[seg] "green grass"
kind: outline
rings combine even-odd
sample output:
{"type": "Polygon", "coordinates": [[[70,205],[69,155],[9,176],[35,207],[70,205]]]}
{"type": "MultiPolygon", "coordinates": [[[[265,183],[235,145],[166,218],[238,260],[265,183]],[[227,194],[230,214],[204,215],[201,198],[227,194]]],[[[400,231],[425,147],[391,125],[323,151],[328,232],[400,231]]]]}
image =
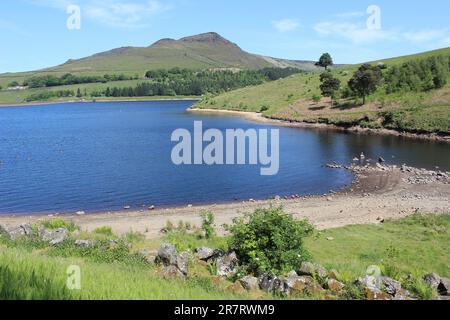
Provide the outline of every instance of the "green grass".
{"type": "MultiPolygon", "coordinates": [[[[264,111],[265,116],[284,120],[315,123],[326,123],[346,126],[359,125],[373,128],[380,127],[381,111],[391,111],[399,115],[400,121],[383,125],[387,128],[403,131],[426,133],[450,133],[450,77],[447,84],[443,89],[426,92],[413,92],[386,94],[385,89],[382,85],[374,94],[368,97],[366,106],[360,108],[361,101],[352,99],[339,99],[338,104],[333,107],[326,103],[313,103],[314,98],[320,94],[319,86],[320,84],[319,73],[296,74],[288,78],[256,86],[239,89],[215,96],[207,96],[193,107],[256,112],[264,111]]],[[[450,56],[450,48],[438,50],[409,56],[383,60],[387,66],[404,62],[414,59],[438,55],[445,55],[450,56]]],[[[346,84],[359,65],[352,65],[336,68],[331,72],[340,79],[342,84],[346,84]]]]}
{"type": "Polygon", "coordinates": [[[330,269],[336,269],[341,273],[343,280],[349,283],[366,272],[367,268],[372,265],[379,266],[384,274],[407,283],[406,278],[411,273],[413,281],[409,289],[428,298],[430,294],[425,285],[420,279],[426,274],[435,272],[444,277],[450,277],[450,215],[421,215],[417,214],[401,220],[389,220],[381,225],[370,225],[350,226],[322,231],[317,238],[308,239],[306,246],[311,252],[315,260],[330,269]],[[328,241],[329,236],[335,239],[332,241],[328,241]]]}
{"type": "MultiPolygon", "coordinates": [[[[236,294],[226,288],[232,284],[224,279],[218,282],[211,275],[211,267],[193,265],[191,269],[192,278],[186,281],[161,279],[158,268],[147,262],[136,250],[149,248],[154,249],[162,242],[170,242],[175,244],[179,251],[192,250],[200,246],[227,249],[227,238],[202,239],[195,231],[174,230],[157,241],[147,241],[137,234],[129,234],[117,239],[117,243],[112,243],[108,240],[97,240],[96,246],[91,248],[80,248],[74,245],[74,238],[57,247],[51,247],[36,239],[12,242],[0,237],[0,299],[202,299],[256,299],[255,295],[243,293],[236,294]],[[71,265],[78,265],[81,269],[81,290],[70,290],[66,289],[67,269],[71,265]]],[[[340,280],[347,284],[348,290],[340,298],[358,298],[361,293],[352,284],[355,279],[365,274],[368,267],[372,265],[379,266],[384,274],[401,281],[407,289],[423,299],[433,298],[433,293],[421,279],[426,274],[435,272],[445,277],[450,277],[449,265],[450,261],[450,215],[421,215],[417,214],[400,220],[389,220],[379,225],[358,225],[322,231],[306,240],[305,245],[312,255],[314,261],[319,263],[329,269],[336,269],[341,275],[340,280]],[[333,241],[326,240],[333,236],[333,241]]],[[[55,226],[61,223],[51,222],[55,226]]]]}
{"type": "Polygon", "coordinates": [[[188,281],[173,281],[165,280],[158,276],[156,270],[151,268],[136,267],[118,264],[89,263],[79,259],[67,258],[51,258],[44,256],[36,255],[17,249],[0,250],[0,299],[36,299],[40,300],[92,299],[133,299],[159,300],[198,299],[206,300],[223,299],[231,300],[245,298],[245,296],[235,295],[219,288],[206,280],[193,279],[188,281]],[[81,290],[70,290],[66,288],[67,276],[67,268],[72,265],[80,266],[81,273],[81,290]]]}

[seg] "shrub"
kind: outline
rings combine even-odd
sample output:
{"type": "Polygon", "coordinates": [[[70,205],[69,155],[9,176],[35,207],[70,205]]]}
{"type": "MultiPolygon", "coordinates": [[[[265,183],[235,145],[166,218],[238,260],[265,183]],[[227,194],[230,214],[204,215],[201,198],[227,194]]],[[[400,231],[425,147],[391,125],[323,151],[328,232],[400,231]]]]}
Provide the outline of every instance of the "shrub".
{"type": "Polygon", "coordinates": [[[145,240],[145,236],[141,233],[139,232],[129,231],[124,237],[127,242],[132,243],[136,243],[141,242],[145,240]]]}
{"type": "Polygon", "coordinates": [[[247,214],[242,218],[238,218],[233,221],[233,225],[226,227],[231,234],[229,241],[230,249],[235,250],[240,260],[241,265],[249,272],[256,274],[267,272],[283,273],[295,269],[304,261],[309,260],[310,256],[308,252],[304,247],[303,242],[304,238],[310,236],[314,230],[313,226],[306,220],[302,221],[295,220],[292,215],[285,214],[282,207],[272,207],[268,209],[258,209],[253,213],[247,214]]]}
{"type": "Polygon", "coordinates": [[[312,98],[313,101],[317,103],[321,101],[321,96],[316,94],[314,94],[312,98]]]}
{"type": "Polygon", "coordinates": [[[199,215],[201,215],[202,223],[202,230],[206,239],[210,239],[215,237],[216,233],[214,228],[215,218],[214,214],[210,211],[204,211],[199,215]]]}
{"type": "Polygon", "coordinates": [[[64,220],[60,219],[55,219],[51,220],[43,221],[41,224],[44,228],[53,230],[56,229],[65,228],[67,229],[71,232],[78,230],[80,230],[80,227],[76,225],[72,222],[68,222],[64,220]]]}
{"type": "Polygon", "coordinates": [[[265,105],[263,105],[262,107],[261,105],[260,111],[261,113],[265,112],[269,110],[269,107],[265,105]]]}
{"type": "Polygon", "coordinates": [[[112,228],[107,226],[103,226],[103,227],[96,228],[93,232],[95,234],[109,236],[113,236],[112,228]]]}

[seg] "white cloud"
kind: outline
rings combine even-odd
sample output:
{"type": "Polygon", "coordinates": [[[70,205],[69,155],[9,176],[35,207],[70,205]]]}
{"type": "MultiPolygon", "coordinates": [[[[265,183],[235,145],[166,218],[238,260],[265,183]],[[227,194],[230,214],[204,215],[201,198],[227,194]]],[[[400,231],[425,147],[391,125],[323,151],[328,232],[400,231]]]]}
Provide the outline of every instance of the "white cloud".
{"type": "Polygon", "coordinates": [[[289,19],[281,19],[283,20],[275,21],[272,23],[275,28],[280,32],[287,32],[292,31],[296,29],[300,26],[299,22],[297,20],[289,19]]]}
{"type": "Polygon", "coordinates": [[[145,26],[148,18],[168,10],[170,7],[161,3],[161,2],[155,0],[151,0],[144,4],[133,2],[113,1],[93,1],[92,3],[85,6],[84,11],[87,17],[93,20],[109,26],[124,28],[140,28],[145,26]]]}
{"type": "Polygon", "coordinates": [[[441,39],[444,39],[447,35],[448,37],[448,29],[439,29],[435,30],[423,30],[415,32],[407,32],[403,34],[404,38],[414,43],[421,43],[433,41],[441,39]]]}
{"type": "Polygon", "coordinates": [[[346,18],[361,17],[366,15],[366,12],[362,11],[355,11],[351,12],[347,12],[335,14],[334,16],[340,18],[346,18]]]}
{"type": "Polygon", "coordinates": [[[337,21],[330,21],[326,22],[320,22],[314,26],[314,30],[321,36],[347,39],[353,43],[358,44],[362,44],[373,43],[383,41],[398,41],[407,42],[413,44],[425,44],[433,42],[444,42],[450,36],[448,28],[444,29],[435,29],[411,31],[406,32],[390,29],[378,29],[372,30],[368,29],[366,25],[362,24],[337,21]]]}
{"type": "Polygon", "coordinates": [[[345,38],[355,43],[367,43],[379,41],[384,40],[395,40],[397,35],[393,32],[375,29],[375,30],[368,29],[367,26],[353,23],[341,22],[334,22],[330,21],[328,22],[323,22],[319,23],[314,26],[314,30],[320,35],[325,36],[335,36],[345,38]]]}
{"type": "Polygon", "coordinates": [[[29,0],[31,4],[63,10],[65,11],[68,6],[74,4],[80,6],[81,10],[82,18],[85,17],[95,22],[111,27],[132,29],[145,27],[151,17],[171,9],[171,7],[159,0],[149,0],[145,1],[129,0],[29,0]]]}

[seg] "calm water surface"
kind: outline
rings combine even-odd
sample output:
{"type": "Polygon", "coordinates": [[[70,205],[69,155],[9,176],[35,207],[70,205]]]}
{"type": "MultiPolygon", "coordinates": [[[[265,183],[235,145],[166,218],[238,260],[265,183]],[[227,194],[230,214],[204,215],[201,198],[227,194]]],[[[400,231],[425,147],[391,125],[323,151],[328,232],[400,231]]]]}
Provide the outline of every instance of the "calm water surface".
{"type": "Polygon", "coordinates": [[[171,151],[174,145],[170,140],[173,130],[180,128],[193,129],[194,120],[202,120],[205,130],[209,128],[227,129],[270,128],[264,124],[254,123],[238,117],[191,114],[185,111],[194,102],[186,101],[166,102],[135,102],[81,103],[24,107],[0,107],[0,214],[12,214],[87,211],[121,210],[126,204],[136,208],[146,205],[166,206],[222,202],[237,200],[262,199],[276,195],[309,194],[320,194],[350,185],[352,177],[349,172],[322,168],[323,164],[333,161],[348,163],[354,157],[362,152],[373,158],[383,157],[391,163],[412,165],[429,168],[439,167],[450,171],[450,147],[446,144],[419,141],[387,136],[361,136],[330,131],[289,128],[280,128],[280,170],[278,176],[262,177],[258,166],[174,166],[171,160],[171,151]]]}

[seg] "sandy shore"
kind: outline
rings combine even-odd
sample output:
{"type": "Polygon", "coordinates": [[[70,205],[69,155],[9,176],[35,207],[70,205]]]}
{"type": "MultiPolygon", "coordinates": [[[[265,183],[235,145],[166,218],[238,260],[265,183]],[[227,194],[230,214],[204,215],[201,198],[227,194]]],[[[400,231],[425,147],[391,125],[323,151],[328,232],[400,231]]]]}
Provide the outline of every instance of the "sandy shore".
{"type": "MultiPolygon", "coordinates": [[[[155,239],[161,236],[160,232],[165,226],[168,220],[176,224],[180,221],[185,221],[196,225],[200,224],[199,213],[203,210],[210,210],[215,213],[217,226],[232,222],[232,219],[246,212],[250,212],[260,207],[266,207],[272,205],[281,205],[298,219],[309,219],[319,230],[356,224],[380,223],[383,219],[404,217],[416,212],[429,213],[450,213],[450,181],[435,181],[427,183],[412,184],[407,181],[414,174],[402,172],[399,168],[385,171],[364,171],[357,173],[353,187],[337,194],[291,199],[285,199],[212,205],[136,211],[126,211],[111,213],[88,214],[83,216],[73,215],[65,215],[61,218],[73,221],[89,232],[100,226],[111,226],[116,234],[124,234],[132,230],[144,233],[148,239],[155,239]]],[[[0,225],[11,226],[27,222],[33,222],[44,219],[50,219],[46,216],[32,216],[28,217],[2,216],[0,220],[0,225]]],[[[219,232],[224,232],[222,227],[219,232]]]]}
{"type": "Polygon", "coordinates": [[[265,117],[262,113],[238,111],[211,109],[197,109],[191,108],[187,110],[190,112],[202,114],[230,115],[235,116],[239,116],[251,121],[273,125],[280,126],[298,128],[329,130],[349,132],[357,134],[366,134],[387,135],[422,140],[437,141],[450,143],[450,136],[441,136],[434,134],[419,134],[404,132],[400,132],[395,130],[385,129],[376,129],[364,128],[357,126],[349,128],[345,127],[327,124],[287,121],[279,119],[265,117]]]}

